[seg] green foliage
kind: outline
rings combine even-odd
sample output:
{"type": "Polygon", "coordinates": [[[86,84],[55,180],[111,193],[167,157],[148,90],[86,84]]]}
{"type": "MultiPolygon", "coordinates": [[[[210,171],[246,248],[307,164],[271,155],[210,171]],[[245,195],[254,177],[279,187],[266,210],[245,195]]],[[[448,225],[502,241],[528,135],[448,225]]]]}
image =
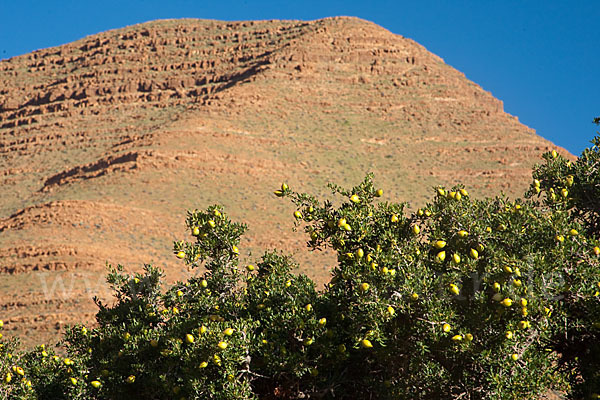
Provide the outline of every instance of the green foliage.
{"type": "Polygon", "coordinates": [[[0,393],[4,398],[71,399],[294,399],[301,398],[454,399],[537,399],[550,388],[564,389],[572,398],[597,398],[600,391],[600,244],[598,240],[599,137],[577,161],[571,162],[553,152],[543,155],[545,162],[533,171],[534,181],[525,199],[512,200],[505,197],[473,199],[464,187],[435,188],[432,201],[411,213],[402,204],[377,202],[383,193],[374,186],[371,174],[353,189],[330,185],[334,199],[320,201],[313,196],[292,191],[285,183],[274,195],[292,201],[296,226],[308,235],[307,246],[312,251],[329,250],[338,256],[329,283],[320,292],[308,277],[294,274],[295,262],[285,254],[270,250],[251,265],[240,265],[238,245],[247,226],[231,221],[219,205],[188,213],[186,221],[192,240],[174,242],[174,254],[198,275],[164,290],[161,270],[147,264],[142,273],[126,274],[121,266],[111,269],[107,279],[116,294],[114,304],[98,303],[97,325],[91,329],[77,324],[69,329],[59,347],[68,357],[57,356],[52,348],[40,347],[28,352],[19,352],[15,340],[0,343],[0,393]]]}

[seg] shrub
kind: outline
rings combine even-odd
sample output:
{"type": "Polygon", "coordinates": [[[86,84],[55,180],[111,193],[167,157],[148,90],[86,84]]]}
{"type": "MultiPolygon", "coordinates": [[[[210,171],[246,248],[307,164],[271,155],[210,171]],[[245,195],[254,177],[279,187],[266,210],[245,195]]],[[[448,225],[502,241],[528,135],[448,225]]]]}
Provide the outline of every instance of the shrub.
{"type": "Polygon", "coordinates": [[[598,139],[575,163],[552,152],[544,155],[545,164],[535,168],[532,185],[525,199],[493,198],[473,199],[464,187],[436,188],[431,202],[412,212],[403,204],[377,202],[383,192],[374,186],[371,174],[351,190],[329,185],[339,205],[291,190],[285,183],[275,195],[292,201],[296,226],[308,234],[307,247],[313,251],[328,249],[338,256],[329,283],[320,291],[308,277],[294,274],[295,262],[285,254],[270,250],[250,265],[240,265],[238,245],[247,226],[231,221],[219,205],[187,213],[186,223],[193,240],[174,242],[174,254],[199,274],[163,290],[161,270],[147,264],[142,273],[126,274],[120,265],[109,272],[108,281],[114,289],[116,301],[111,306],[98,302],[97,327],[71,326],[60,345],[67,357],[59,357],[46,346],[18,353],[15,341],[3,342],[0,351],[0,378],[18,366],[24,371],[18,381],[0,383],[0,392],[8,398],[99,399],[256,399],[338,398],[419,399],[536,399],[550,388],[566,389],[573,398],[592,397],[600,393],[599,364],[600,281],[597,201],[598,164],[598,139]]]}

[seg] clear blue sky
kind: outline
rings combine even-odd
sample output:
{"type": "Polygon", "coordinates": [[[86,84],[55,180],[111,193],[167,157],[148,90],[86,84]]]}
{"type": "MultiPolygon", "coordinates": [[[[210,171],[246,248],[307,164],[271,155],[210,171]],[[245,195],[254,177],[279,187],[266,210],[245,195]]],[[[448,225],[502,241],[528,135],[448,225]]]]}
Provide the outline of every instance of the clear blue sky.
{"type": "Polygon", "coordinates": [[[597,0],[491,0],[451,1],[403,0],[289,1],[148,0],[144,1],[108,0],[84,1],[0,0],[0,60],[42,48],[64,44],[94,33],[156,19],[184,17],[229,20],[272,19],[296,19],[311,20],[329,16],[350,15],[370,20],[395,33],[414,39],[504,102],[505,110],[546,138],[578,155],[600,128],[592,124],[592,119],[600,114],[600,4],[597,0]]]}

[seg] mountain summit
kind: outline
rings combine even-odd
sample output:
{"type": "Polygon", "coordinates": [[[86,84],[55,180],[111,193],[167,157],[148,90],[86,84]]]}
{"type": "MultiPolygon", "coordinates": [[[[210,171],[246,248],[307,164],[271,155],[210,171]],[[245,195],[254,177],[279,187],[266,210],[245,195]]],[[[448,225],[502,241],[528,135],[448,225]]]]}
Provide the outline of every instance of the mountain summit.
{"type": "MultiPolygon", "coordinates": [[[[267,248],[302,249],[304,237],[290,232],[292,209],[271,195],[283,180],[299,190],[323,194],[329,181],[347,185],[356,184],[371,170],[388,199],[410,201],[412,208],[422,205],[434,186],[464,183],[474,196],[498,193],[521,194],[530,180],[530,169],[543,151],[556,147],[503,111],[503,103],[417,43],[364,20],[344,17],[309,21],[257,21],[229,22],[185,19],[156,21],[94,35],[63,46],[41,50],[0,62],[0,271],[3,275],[0,304],[6,325],[31,341],[52,339],[64,324],[94,317],[91,295],[109,296],[103,281],[106,262],[138,269],[143,262],[153,262],[177,277],[187,273],[171,254],[171,240],[184,237],[184,210],[222,203],[233,217],[249,223],[250,230],[243,254],[267,248]]],[[[329,266],[306,264],[303,270],[324,281],[329,266]]]]}

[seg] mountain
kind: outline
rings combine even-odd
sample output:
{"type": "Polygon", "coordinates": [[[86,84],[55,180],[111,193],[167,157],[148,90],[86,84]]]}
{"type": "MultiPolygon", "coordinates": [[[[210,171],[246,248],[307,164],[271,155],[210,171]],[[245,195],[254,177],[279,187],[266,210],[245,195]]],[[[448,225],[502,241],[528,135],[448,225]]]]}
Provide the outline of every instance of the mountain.
{"type": "MultiPolygon", "coordinates": [[[[187,19],[156,21],[94,35],[66,45],[37,51],[0,62],[0,269],[0,314],[8,331],[25,337],[25,345],[56,339],[64,324],[92,320],[96,309],[90,296],[111,297],[104,280],[106,262],[136,270],[150,262],[165,268],[171,280],[185,277],[189,273],[172,255],[172,240],[190,237],[183,224],[186,210],[221,202],[232,217],[249,223],[250,230],[241,253],[258,257],[263,249],[274,247],[297,252],[303,249],[304,237],[291,231],[293,207],[271,195],[283,180],[293,188],[321,195],[328,193],[326,182],[355,185],[371,170],[385,193],[383,201],[407,200],[415,209],[431,196],[433,186],[464,183],[475,197],[504,192],[512,196],[520,195],[530,181],[530,170],[542,152],[556,147],[503,111],[503,103],[417,43],[361,19],[342,17],[310,21],[260,21],[228,22],[187,19]]],[[[323,283],[333,259],[300,254],[304,271],[323,283]]]]}

